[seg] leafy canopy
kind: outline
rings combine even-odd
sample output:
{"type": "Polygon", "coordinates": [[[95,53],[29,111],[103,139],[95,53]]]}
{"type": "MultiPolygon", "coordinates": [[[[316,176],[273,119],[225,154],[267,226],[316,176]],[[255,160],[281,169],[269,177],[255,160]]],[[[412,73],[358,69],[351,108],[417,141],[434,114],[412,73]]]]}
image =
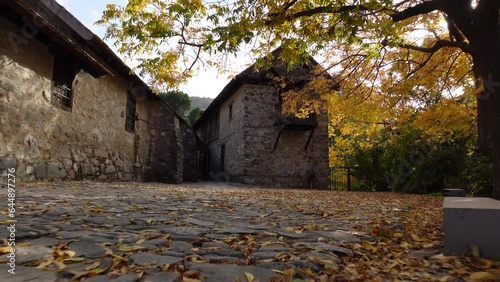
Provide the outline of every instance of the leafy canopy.
{"type": "MultiPolygon", "coordinates": [[[[436,113],[454,112],[454,102],[439,103],[448,99],[468,100],[466,114],[475,108],[473,96],[476,90],[475,79],[472,75],[470,44],[463,22],[464,12],[480,16],[483,0],[474,8],[471,1],[461,0],[453,5],[443,0],[426,1],[416,0],[337,0],[333,1],[315,0],[238,0],[234,1],[140,0],[129,0],[127,6],[108,5],[99,24],[107,25],[107,36],[115,39],[121,53],[141,60],[140,71],[149,76],[156,85],[174,86],[188,79],[197,67],[208,65],[224,68],[222,56],[235,53],[250,46],[258,66],[268,66],[269,53],[277,46],[283,47],[279,57],[292,66],[308,63],[311,55],[322,57],[321,67],[317,69],[317,78],[303,89],[290,91],[284,95],[284,111],[302,116],[325,109],[330,113],[333,127],[349,132],[348,136],[369,136],[378,130],[378,125],[393,121],[403,122],[428,107],[443,107],[447,110],[435,110],[436,113]],[[332,74],[336,82],[321,75],[326,72],[332,74]]],[[[428,119],[420,117],[419,122],[430,131],[434,130],[428,119]]]]}
{"type": "Polygon", "coordinates": [[[195,108],[191,110],[188,116],[188,120],[191,125],[193,125],[201,116],[203,112],[204,111],[199,108],[195,108]]]}
{"type": "Polygon", "coordinates": [[[181,91],[169,91],[165,93],[162,92],[157,95],[166,102],[180,115],[184,117],[191,107],[191,102],[189,96],[185,93],[181,91]]]}
{"type": "Polygon", "coordinates": [[[467,60],[468,41],[452,32],[444,23],[448,21],[448,26],[455,25],[443,2],[438,0],[432,1],[408,0],[399,1],[349,0],[326,1],[320,0],[263,0],[209,1],[195,0],[129,0],[127,6],[109,5],[98,23],[107,26],[106,36],[115,39],[120,52],[141,62],[138,68],[142,75],[148,76],[155,85],[174,87],[189,78],[198,67],[207,65],[225,68],[223,57],[251,46],[254,57],[258,66],[266,66],[265,58],[276,46],[282,46],[281,58],[292,65],[307,63],[310,55],[321,55],[325,69],[320,70],[333,72],[347,97],[352,92],[367,96],[373,93],[388,93],[395,96],[401,94],[401,88],[416,87],[415,83],[424,82],[420,90],[437,89],[451,93],[456,91],[457,86],[466,81],[470,70],[470,64],[467,60]],[[435,54],[443,57],[438,70],[431,73],[424,68],[435,54]]]}

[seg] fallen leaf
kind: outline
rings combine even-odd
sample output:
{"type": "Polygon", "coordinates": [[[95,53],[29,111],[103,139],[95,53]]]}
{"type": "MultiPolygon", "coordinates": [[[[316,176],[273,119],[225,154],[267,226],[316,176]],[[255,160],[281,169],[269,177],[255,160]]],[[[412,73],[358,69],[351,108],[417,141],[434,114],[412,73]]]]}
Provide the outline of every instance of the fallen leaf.
{"type": "Polygon", "coordinates": [[[496,275],[493,274],[488,272],[475,272],[470,275],[469,278],[470,279],[474,281],[493,281],[497,279],[496,275]]]}
{"type": "Polygon", "coordinates": [[[118,247],[118,250],[124,252],[128,252],[133,251],[142,250],[146,249],[146,247],[140,246],[134,246],[122,245],[118,247]]]}
{"type": "Polygon", "coordinates": [[[53,261],[52,263],[56,266],[59,271],[60,271],[66,268],[66,266],[63,262],[59,261],[53,261]]]}
{"type": "Polygon", "coordinates": [[[93,263],[94,264],[89,265],[86,267],[85,268],[86,271],[88,271],[98,268],[100,266],[101,262],[100,260],[97,261],[93,263]]]}
{"type": "Polygon", "coordinates": [[[51,263],[52,265],[53,259],[50,259],[50,260],[40,263],[36,268],[40,269],[44,269],[48,267],[51,263]]]}
{"type": "Polygon", "coordinates": [[[247,281],[248,282],[252,282],[254,281],[254,277],[252,273],[247,272],[243,273],[245,274],[247,281]]]}
{"type": "Polygon", "coordinates": [[[404,234],[400,233],[394,233],[393,236],[395,238],[400,238],[404,236],[404,234]]]}

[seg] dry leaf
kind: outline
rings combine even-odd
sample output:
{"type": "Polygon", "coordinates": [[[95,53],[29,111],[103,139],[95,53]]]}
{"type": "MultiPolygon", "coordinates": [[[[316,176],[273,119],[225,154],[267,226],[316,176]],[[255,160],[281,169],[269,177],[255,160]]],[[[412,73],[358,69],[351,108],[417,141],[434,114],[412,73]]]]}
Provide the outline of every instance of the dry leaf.
{"type": "Polygon", "coordinates": [[[252,273],[247,272],[243,273],[245,274],[247,281],[248,282],[254,282],[254,277],[252,273]]]}
{"type": "Polygon", "coordinates": [[[118,250],[124,252],[128,252],[133,251],[142,250],[146,249],[146,247],[140,246],[134,246],[122,245],[118,247],[118,250]]]}
{"type": "Polygon", "coordinates": [[[93,263],[94,264],[89,265],[86,267],[85,268],[86,271],[88,271],[98,268],[100,266],[101,262],[100,260],[97,261],[93,263]]]}
{"type": "Polygon", "coordinates": [[[393,236],[395,238],[399,238],[404,237],[404,234],[400,233],[394,233],[393,236]]]}
{"type": "Polygon", "coordinates": [[[469,278],[470,279],[474,281],[493,281],[497,279],[496,275],[493,274],[488,272],[475,272],[470,275],[469,278]]]}

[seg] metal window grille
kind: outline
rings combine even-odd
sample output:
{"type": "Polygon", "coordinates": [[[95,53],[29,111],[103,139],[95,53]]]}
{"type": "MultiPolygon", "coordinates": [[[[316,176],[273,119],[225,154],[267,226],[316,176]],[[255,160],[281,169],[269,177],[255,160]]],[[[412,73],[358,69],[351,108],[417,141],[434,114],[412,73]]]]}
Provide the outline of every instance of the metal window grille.
{"type": "Polygon", "coordinates": [[[51,98],[51,103],[56,106],[64,110],[71,111],[74,93],[74,89],[72,89],[72,85],[79,68],[79,64],[77,60],[73,57],[69,56],[62,52],[55,52],[54,57],[53,69],[52,78],[53,84],[51,98]]]}
{"type": "Polygon", "coordinates": [[[54,82],[52,93],[53,102],[68,108],[71,108],[71,97],[72,92],[70,88],[65,84],[59,84],[56,82],[54,82]]]}

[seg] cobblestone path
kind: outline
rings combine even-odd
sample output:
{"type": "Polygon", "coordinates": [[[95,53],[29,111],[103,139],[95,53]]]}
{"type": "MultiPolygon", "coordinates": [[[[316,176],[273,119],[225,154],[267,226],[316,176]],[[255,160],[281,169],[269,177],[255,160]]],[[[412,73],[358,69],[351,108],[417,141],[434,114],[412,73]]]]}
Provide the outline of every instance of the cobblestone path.
{"type": "MultiPolygon", "coordinates": [[[[151,183],[121,183],[64,182],[60,183],[28,183],[16,190],[16,275],[7,274],[6,254],[2,255],[0,269],[2,281],[190,281],[286,281],[285,276],[305,281],[324,280],[347,258],[353,255],[353,245],[376,240],[368,234],[367,223],[374,220],[373,210],[378,208],[376,200],[372,206],[356,206],[355,202],[345,202],[340,192],[256,188],[213,183],[171,185],[151,183]],[[343,205],[343,209],[337,210],[335,205],[343,205]]],[[[392,226],[397,229],[398,212],[406,207],[395,200],[392,226]]],[[[1,228],[0,238],[8,238],[7,228],[1,228]]],[[[1,203],[0,209],[5,211],[6,203],[1,203]]]]}

